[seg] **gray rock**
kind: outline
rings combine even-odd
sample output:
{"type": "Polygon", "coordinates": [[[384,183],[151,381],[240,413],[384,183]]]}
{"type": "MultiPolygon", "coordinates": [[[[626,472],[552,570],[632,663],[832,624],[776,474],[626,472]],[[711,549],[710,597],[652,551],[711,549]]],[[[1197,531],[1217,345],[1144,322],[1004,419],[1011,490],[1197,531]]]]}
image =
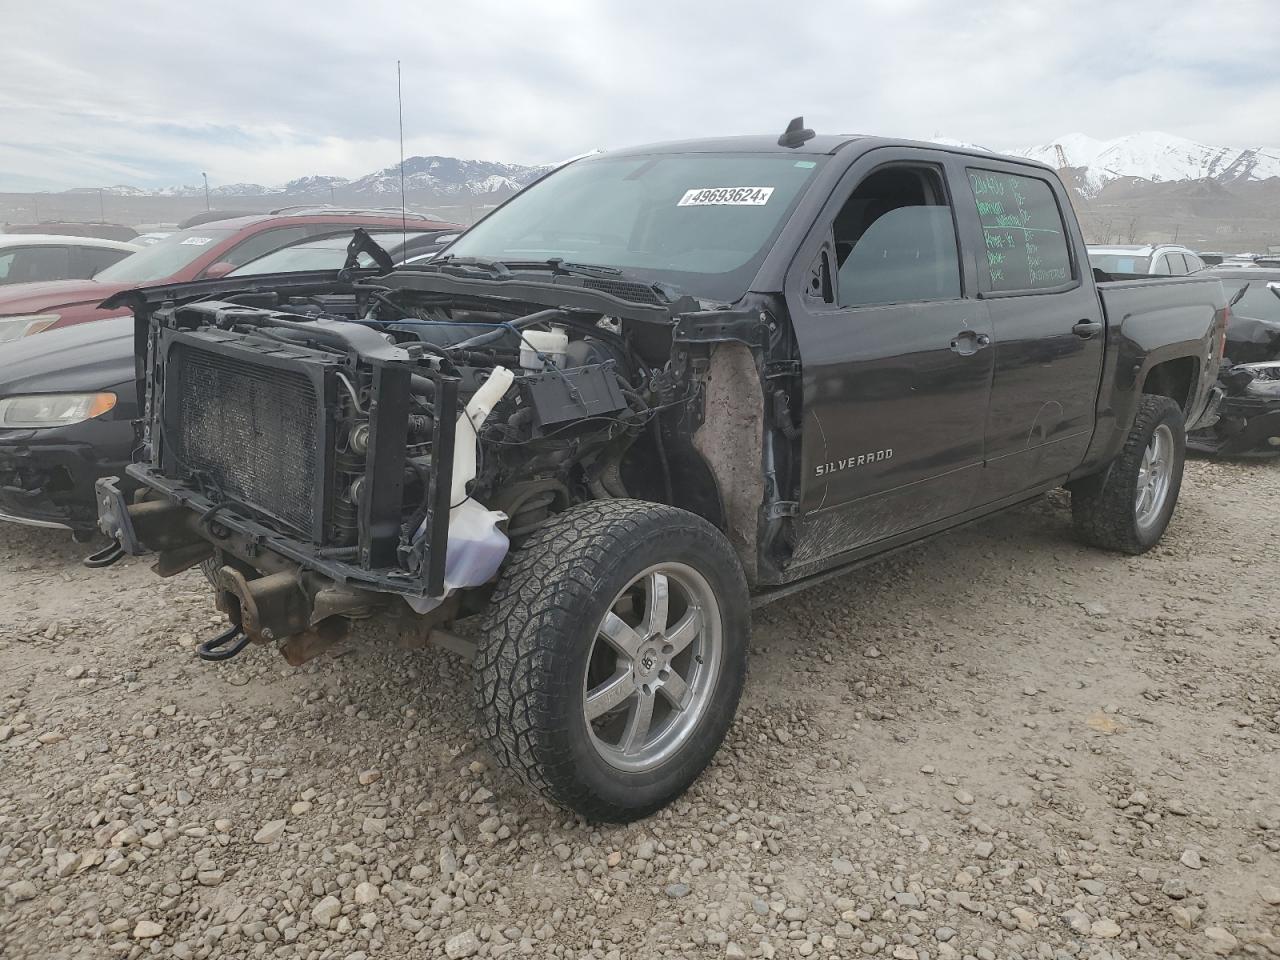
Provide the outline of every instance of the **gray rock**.
{"type": "Polygon", "coordinates": [[[1062,919],[1073,932],[1081,936],[1088,935],[1091,930],[1091,921],[1087,914],[1079,910],[1074,909],[1066,911],[1062,916],[1062,919]]]}
{"type": "Polygon", "coordinates": [[[330,895],[323,898],[311,911],[311,916],[316,925],[326,929],[341,912],[342,907],[341,902],[337,897],[330,895]]]}
{"type": "Polygon", "coordinates": [[[673,899],[678,899],[687,896],[691,891],[689,885],[682,883],[672,883],[667,886],[664,891],[667,896],[673,899]]]}
{"type": "Polygon", "coordinates": [[[287,825],[287,819],[280,819],[271,821],[264,825],[254,834],[253,839],[255,843],[266,845],[276,842],[283,834],[287,825]]]}
{"type": "Polygon", "coordinates": [[[10,884],[7,889],[8,894],[13,897],[15,901],[21,902],[30,900],[36,897],[38,892],[34,883],[28,879],[23,879],[10,884]]]}
{"type": "Polygon", "coordinates": [[[481,947],[480,942],[473,931],[467,930],[448,939],[445,944],[445,953],[449,960],[460,960],[474,956],[479,952],[481,947]]]}

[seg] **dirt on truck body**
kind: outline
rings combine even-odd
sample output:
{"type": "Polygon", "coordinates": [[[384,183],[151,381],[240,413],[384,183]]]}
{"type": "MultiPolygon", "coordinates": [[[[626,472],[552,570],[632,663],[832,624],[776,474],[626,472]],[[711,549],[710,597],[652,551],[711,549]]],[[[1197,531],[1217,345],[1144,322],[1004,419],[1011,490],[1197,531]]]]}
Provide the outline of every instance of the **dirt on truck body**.
{"type": "Polygon", "coordinates": [[[1220,282],[1188,279],[1095,284],[1063,186],[1047,167],[976,152],[867,137],[818,137],[795,121],[783,135],[647,146],[575,161],[516,196],[424,265],[358,270],[356,255],[377,249],[357,233],[344,271],[184,283],[120,295],[135,311],[141,417],[134,503],[109,479],[98,485],[100,524],[120,544],[93,562],[154,550],[162,576],[203,565],[231,626],[200,647],[206,660],[232,657],[251,642],[278,644],[292,663],[308,658],[370,616],[393,616],[422,636],[470,615],[480,624],[474,671],[480,729],[500,761],[549,797],[593,819],[634,820],[672,800],[699,774],[723,740],[744,682],[750,607],[904,545],[1068,484],[1080,535],[1099,546],[1141,554],[1160,538],[1176,506],[1187,426],[1210,417],[1227,308],[1220,282]]]}

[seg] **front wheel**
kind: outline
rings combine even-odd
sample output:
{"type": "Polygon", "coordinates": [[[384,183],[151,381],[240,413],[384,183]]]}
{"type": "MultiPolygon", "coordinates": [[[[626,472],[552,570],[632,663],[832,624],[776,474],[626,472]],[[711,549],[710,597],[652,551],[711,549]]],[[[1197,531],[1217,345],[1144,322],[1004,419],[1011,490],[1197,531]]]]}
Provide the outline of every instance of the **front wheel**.
{"type": "Polygon", "coordinates": [[[682,793],[709,763],[726,735],[744,684],[750,625],[747,590],[739,562],[723,535],[699,516],[670,507],[630,499],[583,504],[554,518],[508,559],[485,615],[476,663],[476,686],[480,729],[499,761],[544,795],[592,820],[626,822],[652,813],[682,793]]]}
{"type": "Polygon", "coordinates": [[[1160,539],[1172,518],[1181,487],[1186,447],[1185,427],[1181,408],[1171,398],[1145,394],[1141,399],[1133,426],[1120,454],[1106,471],[1076,482],[1071,486],[1073,522],[1079,535],[1086,542],[1095,546],[1136,555],[1151,549],[1160,539]]]}

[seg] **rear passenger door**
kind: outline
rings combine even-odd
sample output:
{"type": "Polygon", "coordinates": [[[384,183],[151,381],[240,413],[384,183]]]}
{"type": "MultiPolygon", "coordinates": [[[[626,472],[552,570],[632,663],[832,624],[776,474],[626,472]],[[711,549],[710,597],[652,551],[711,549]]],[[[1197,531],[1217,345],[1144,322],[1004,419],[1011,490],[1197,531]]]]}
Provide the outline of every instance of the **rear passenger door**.
{"type": "Polygon", "coordinates": [[[1076,255],[1085,248],[1064,190],[1055,177],[1030,167],[993,160],[966,164],[966,222],[972,225],[969,239],[982,254],[978,266],[978,288],[989,313],[995,341],[992,390],[986,425],[986,459],[977,503],[984,504],[1060,480],[1082,460],[1093,431],[1105,338],[1100,302],[1094,288],[1082,275],[1090,267],[1076,255]]]}
{"type": "Polygon", "coordinates": [[[945,155],[933,150],[876,150],[855,161],[819,217],[787,275],[786,298],[803,363],[803,426],[801,497],[790,575],[803,575],[806,566],[962,513],[972,502],[983,461],[983,441],[994,351],[985,306],[973,297],[973,270],[960,255],[953,195],[945,155]]]}

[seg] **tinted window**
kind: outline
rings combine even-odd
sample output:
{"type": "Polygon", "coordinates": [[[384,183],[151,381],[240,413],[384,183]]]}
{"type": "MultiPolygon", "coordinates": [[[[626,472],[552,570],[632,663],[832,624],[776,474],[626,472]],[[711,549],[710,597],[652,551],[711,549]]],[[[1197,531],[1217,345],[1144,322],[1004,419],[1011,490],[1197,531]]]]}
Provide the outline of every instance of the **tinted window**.
{"type": "Polygon", "coordinates": [[[58,246],[18,247],[5,252],[0,258],[0,281],[7,284],[64,279],[71,277],[70,256],[69,248],[58,246]]]}
{"type": "Polygon", "coordinates": [[[1156,275],[1171,275],[1173,272],[1169,254],[1161,254],[1157,259],[1154,267],[1151,272],[1156,275]]]}
{"type": "Polygon", "coordinates": [[[1198,256],[1191,254],[1184,254],[1184,258],[1186,262],[1188,271],[1194,273],[1204,268],[1205,264],[1198,256]]]}
{"type": "Polygon", "coordinates": [[[149,247],[101,271],[96,278],[103,281],[129,283],[147,283],[165,280],[186,267],[210,250],[213,245],[221,243],[236,233],[234,229],[202,227],[172,234],[149,247]]]}
{"type": "Polygon", "coordinates": [[[1047,182],[1034,178],[970,168],[968,174],[982,227],[986,252],[985,271],[993,291],[1026,291],[1057,287],[1073,279],[1065,226],[1053,192],[1047,182]]]}
{"type": "Polygon", "coordinates": [[[907,206],[888,211],[873,222],[852,247],[837,273],[840,306],[858,306],[958,298],[960,294],[959,265],[954,227],[949,206],[907,206]]]}

